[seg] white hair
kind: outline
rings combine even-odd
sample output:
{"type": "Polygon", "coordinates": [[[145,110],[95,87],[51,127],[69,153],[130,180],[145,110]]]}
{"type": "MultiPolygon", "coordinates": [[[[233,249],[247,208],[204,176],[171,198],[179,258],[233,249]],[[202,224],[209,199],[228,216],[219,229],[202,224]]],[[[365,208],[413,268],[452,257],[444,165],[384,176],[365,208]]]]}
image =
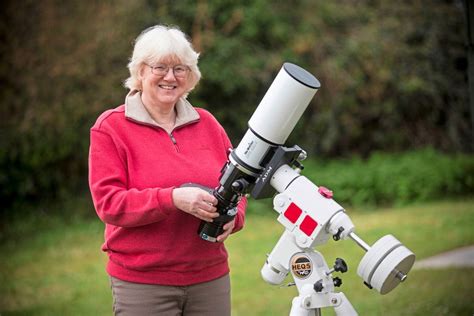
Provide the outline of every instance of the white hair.
{"type": "Polygon", "coordinates": [[[128,64],[128,68],[131,76],[124,81],[124,86],[131,90],[142,90],[142,83],[139,75],[142,67],[146,64],[150,65],[161,61],[167,58],[175,59],[180,63],[187,65],[190,69],[187,92],[185,96],[195,87],[201,78],[201,74],[197,65],[198,61],[199,53],[195,52],[190,42],[184,33],[176,27],[170,27],[161,25],[157,25],[146,29],[139,35],[135,41],[133,53],[128,64]]]}

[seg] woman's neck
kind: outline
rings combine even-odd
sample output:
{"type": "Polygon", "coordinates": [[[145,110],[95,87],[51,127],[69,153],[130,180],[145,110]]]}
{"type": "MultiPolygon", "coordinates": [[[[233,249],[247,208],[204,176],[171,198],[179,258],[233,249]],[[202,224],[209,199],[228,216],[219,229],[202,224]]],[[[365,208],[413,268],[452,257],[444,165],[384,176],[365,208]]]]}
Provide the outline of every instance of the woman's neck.
{"type": "Polygon", "coordinates": [[[164,128],[169,132],[172,130],[175,124],[177,113],[176,115],[175,105],[164,106],[155,104],[151,105],[142,98],[142,102],[152,118],[157,123],[164,128]]]}

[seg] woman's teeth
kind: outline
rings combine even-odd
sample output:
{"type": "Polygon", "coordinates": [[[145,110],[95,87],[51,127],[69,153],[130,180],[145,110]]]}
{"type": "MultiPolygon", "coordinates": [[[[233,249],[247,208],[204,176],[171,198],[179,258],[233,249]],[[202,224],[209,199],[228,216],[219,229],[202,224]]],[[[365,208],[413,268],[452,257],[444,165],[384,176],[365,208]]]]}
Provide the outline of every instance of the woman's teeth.
{"type": "Polygon", "coordinates": [[[171,85],[159,85],[159,87],[167,90],[171,90],[175,88],[175,86],[171,85]]]}

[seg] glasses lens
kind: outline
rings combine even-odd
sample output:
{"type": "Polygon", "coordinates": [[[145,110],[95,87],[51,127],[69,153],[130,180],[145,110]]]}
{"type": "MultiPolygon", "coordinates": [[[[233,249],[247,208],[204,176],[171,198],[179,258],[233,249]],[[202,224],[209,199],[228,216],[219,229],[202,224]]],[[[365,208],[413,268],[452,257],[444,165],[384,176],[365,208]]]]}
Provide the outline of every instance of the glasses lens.
{"type": "MultiPolygon", "coordinates": [[[[168,73],[171,66],[170,66],[163,64],[158,64],[155,66],[151,66],[152,73],[159,76],[164,76],[168,73]]],[[[172,67],[174,75],[174,76],[179,77],[184,77],[189,69],[187,66],[183,65],[177,65],[173,67],[172,67]]]]}
{"type": "Polygon", "coordinates": [[[188,69],[186,66],[182,65],[178,65],[173,68],[174,75],[178,77],[183,77],[185,76],[188,69]]]}
{"type": "Polygon", "coordinates": [[[153,73],[156,75],[163,75],[167,73],[169,68],[168,67],[168,66],[163,64],[159,64],[155,66],[151,66],[152,72],[153,73]]]}

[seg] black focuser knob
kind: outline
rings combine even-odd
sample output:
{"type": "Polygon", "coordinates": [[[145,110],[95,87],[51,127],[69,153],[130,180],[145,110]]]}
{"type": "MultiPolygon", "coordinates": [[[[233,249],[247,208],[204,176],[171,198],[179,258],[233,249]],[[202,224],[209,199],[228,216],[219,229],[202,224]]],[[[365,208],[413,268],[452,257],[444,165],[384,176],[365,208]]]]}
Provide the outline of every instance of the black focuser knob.
{"type": "Polygon", "coordinates": [[[342,285],[342,281],[339,277],[335,277],[334,276],[333,281],[335,287],[340,287],[342,285]]]}
{"type": "Polygon", "coordinates": [[[324,287],[323,285],[323,281],[321,280],[320,280],[316,282],[313,287],[315,291],[319,293],[320,292],[322,291],[324,287]]]}
{"type": "Polygon", "coordinates": [[[348,269],[347,265],[343,259],[341,258],[336,258],[334,266],[334,270],[338,272],[344,273],[348,271],[348,269]]]}
{"type": "Polygon", "coordinates": [[[249,184],[249,182],[244,179],[240,179],[235,181],[230,185],[232,186],[232,190],[237,193],[242,193],[246,189],[249,184]]]}

